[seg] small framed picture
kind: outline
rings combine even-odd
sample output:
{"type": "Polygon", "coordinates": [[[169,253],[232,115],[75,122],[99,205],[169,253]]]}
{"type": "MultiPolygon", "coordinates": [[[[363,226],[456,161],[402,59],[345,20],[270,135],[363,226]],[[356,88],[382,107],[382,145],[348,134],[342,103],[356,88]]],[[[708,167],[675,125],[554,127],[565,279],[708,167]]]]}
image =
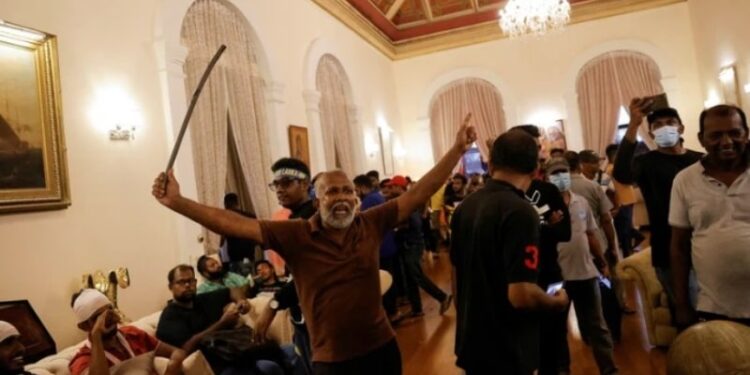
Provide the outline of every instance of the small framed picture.
{"type": "Polygon", "coordinates": [[[290,157],[304,161],[309,168],[311,168],[310,161],[308,130],[306,127],[290,125],[288,131],[290,150],[290,157]]]}

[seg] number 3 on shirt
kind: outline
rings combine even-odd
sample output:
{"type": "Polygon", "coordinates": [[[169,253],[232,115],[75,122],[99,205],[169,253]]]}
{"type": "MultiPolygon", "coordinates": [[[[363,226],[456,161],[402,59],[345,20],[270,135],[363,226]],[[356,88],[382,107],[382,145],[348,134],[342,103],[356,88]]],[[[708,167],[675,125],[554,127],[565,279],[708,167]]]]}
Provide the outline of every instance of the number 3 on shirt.
{"type": "Polygon", "coordinates": [[[534,270],[538,270],[539,255],[539,251],[536,245],[529,245],[525,247],[526,258],[524,261],[524,265],[529,269],[534,270]]]}

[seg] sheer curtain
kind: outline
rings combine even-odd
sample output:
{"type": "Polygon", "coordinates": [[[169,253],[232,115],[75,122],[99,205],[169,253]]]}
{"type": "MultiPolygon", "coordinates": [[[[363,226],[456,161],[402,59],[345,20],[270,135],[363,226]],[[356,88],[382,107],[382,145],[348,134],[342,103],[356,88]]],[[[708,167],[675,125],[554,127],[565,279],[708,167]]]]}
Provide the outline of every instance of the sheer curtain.
{"type": "MultiPolygon", "coordinates": [[[[268,188],[271,160],[268,148],[267,118],[264,94],[264,81],[258,70],[256,57],[247,20],[236,10],[217,0],[196,0],[186,14],[182,27],[182,39],[189,52],[184,66],[187,98],[191,96],[208,62],[221,44],[227,45],[227,50],[212,74],[196,107],[190,126],[199,201],[212,206],[221,206],[224,195],[227,191],[227,179],[232,177],[244,179],[236,186],[246,186],[253,208],[258,216],[268,218],[274,205],[273,197],[268,188]],[[241,168],[228,176],[228,144],[229,140],[234,142],[233,147],[241,168]],[[228,130],[231,125],[233,137],[229,137],[228,130]]],[[[219,236],[204,229],[204,247],[208,252],[217,251],[219,244],[219,236]]]]}
{"type": "Polygon", "coordinates": [[[506,128],[505,117],[501,95],[493,85],[485,80],[474,78],[468,78],[452,82],[436,94],[432,101],[430,109],[430,125],[434,160],[439,160],[455,141],[455,136],[465,117],[469,112],[473,115],[471,123],[476,127],[478,139],[476,143],[486,160],[489,155],[489,149],[486,141],[498,137],[506,128]]]}
{"type": "Polygon", "coordinates": [[[351,99],[348,94],[352,90],[348,78],[339,61],[333,55],[325,54],[320,61],[316,73],[316,88],[321,93],[320,108],[320,118],[323,131],[323,141],[325,149],[326,164],[330,169],[334,166],[342,170],[352,177],[356,174],[351,134],[352,119],[350,115],[351,99]]]}
{"type": "MultiPolygon", "coordinates": [[[[614,141],[619,111],[620,106],[628,108],[631,98],[655,95],[664,91],[661,85],[661,74],[657,64],[649,56],[633,51],[613,51],[600,56],[594,59],[582,68],[577,80],[577,90],[585,147],[602,153],[606,147],[614,141]]],[[[648,128],[644,123],[639,130],[640,137],[652,148],[653,142],[648,135],[648,128]]]]}

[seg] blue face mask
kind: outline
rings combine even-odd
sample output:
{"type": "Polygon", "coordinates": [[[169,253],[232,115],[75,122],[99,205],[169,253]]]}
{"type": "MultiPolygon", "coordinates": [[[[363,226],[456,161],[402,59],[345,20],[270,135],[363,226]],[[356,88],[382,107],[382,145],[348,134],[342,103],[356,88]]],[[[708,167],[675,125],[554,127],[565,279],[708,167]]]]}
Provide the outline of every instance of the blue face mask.
{"type": "Polygon", "coordinates": [[[654,139],[656,144],[660,147],[672,147],[678,144],[680,137],[679,128],[676,126],[672,126],[668,125],[659,128],[653,131],[654,139]]]}
{"type": "Polygon", "coordinates": [[[554,185],[562,192],[569,191],[571,184],[571,176],[569,172],[561,172],[563,173],[554,174],[549,176],[549,181],[554,185]]]}

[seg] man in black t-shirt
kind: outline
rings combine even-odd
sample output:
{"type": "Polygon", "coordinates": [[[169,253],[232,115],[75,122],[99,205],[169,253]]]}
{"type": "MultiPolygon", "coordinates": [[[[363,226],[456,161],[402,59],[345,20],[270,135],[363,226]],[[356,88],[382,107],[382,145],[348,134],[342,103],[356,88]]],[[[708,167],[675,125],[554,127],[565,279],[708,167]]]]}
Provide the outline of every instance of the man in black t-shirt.
{"type": "MultiPolygon", "coordinates": [[[[571,220],[568,209],[559,190],[555,185],[539,179],[534,179],[525,193],[527,199],[534,207],[539,216],[540,225],[539,248],[539,275],[537,284],[545,290],[551,284],[563,281],[561,270],[558,261],[558,243],[570,241],[571,235],[571,220]]],[[[567,311],[549,311],[543,313],[540,328],[540,362],[539,375],[558,374],[559,370],[569,368],[570,360],[567,338],[567,311]]],[[[541,149],[540,132],[537,126],[531,125],[521,125],[511,129],[525,132],[536,140],[539,149],[541,149]]]]}
{"type": "Polygon", "coordinates": [[[276,274],[274,268],[271,263],[265,260],[261,260],[256,263],[255,270],[256,276],[254,285],[250,289],[248,293],[249,298],[253,298],[259,294],[262,293],[274,294],[283,288],[286,283],[280,280],[276,274]]]}
{"type": "Polygon", "coordinates": [[[530,186],[538,168],[538,149],[535,139],[522,131],[511,131],[502,135],[494,142],[491,155],[491,179],[484,188],[467,197],[455,212],[451,225],[454,237],[451,246],[451,261],[454,266],[457,316],[456,345],[457,365],[465,370],[467,374],[532,374],[539,366],[539,315],[534,311],[545,310],[564,310],[569,302],[565,291],[561,290],[551,297],[537,285],[540,265],[539,236],[539,215],[525,198],[524,193],[530,186]]]}
{"type": "Polygon", "coordinates": [[[638,185],[644,198],[649,220],[652,263],[656,271],[657,276],[669,298],[671,309],[674,302],[674,294],[671,281],[670,262],[670,251],[671,229],[668,222],[668,218],[673,180],[678,173],[701,159],[702,153],[683,148],[681,136],[684,132],[684,126],[677,111],[673,107],[651,111],[653,101],[648,98],[634,98],[630,105],[630,122],[615,159],[612,178],[623,184],[634,184],[638,185]],[[659,148],[634,158],[638,129],[645,116],[649,125],[649,135],[653,138],[659,148]]]}
{"type": "MultiPolygon", "coordinates": [[[[244,276],[248,276],[254,267],[255,257],[255,250],[257,245],[254,241],[230,236],[225,236],[223,239],[227,248],[228,264],[227,270],[244,276]]],[[[237,193],[227,193],[224,198],[224,206],[225,208],[236,212],[244,216],[255,218],[255,215],[242,210],[237,193]]]]}

